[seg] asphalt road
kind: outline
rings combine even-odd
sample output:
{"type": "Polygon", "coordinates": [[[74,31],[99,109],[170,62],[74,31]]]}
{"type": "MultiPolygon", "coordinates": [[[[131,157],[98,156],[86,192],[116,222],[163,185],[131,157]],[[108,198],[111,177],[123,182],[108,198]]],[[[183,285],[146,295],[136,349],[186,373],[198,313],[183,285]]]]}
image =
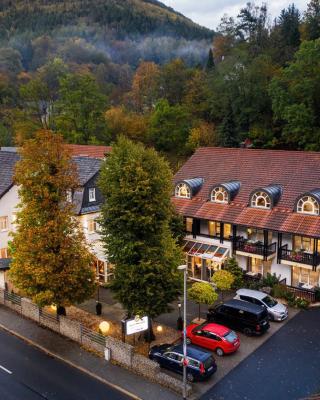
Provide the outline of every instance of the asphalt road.
{"type": "Polygon", "coordinates": [[[316,308],[301,312],[291,320],[260,347],[201,397],[201,400],[297,400],[316,393],[320,393],[320,308],[316,308]]]}
{"type": "Polygon", "coordinates": [[[0,400],[38,400],[42,399],[51,400],[127,400],[131,398],[114,389],[96,380],[76,369],[50,356],[27,344],[21,340],[1,330],[0,331],[0,400]]]}

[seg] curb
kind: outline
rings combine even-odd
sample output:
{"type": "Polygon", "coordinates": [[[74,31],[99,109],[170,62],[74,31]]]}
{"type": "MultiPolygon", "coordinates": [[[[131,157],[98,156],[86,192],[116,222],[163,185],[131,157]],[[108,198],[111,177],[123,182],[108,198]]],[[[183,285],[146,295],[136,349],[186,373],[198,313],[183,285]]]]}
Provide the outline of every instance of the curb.
{"type": "Polygon", "coordinates": [[[32,340],[25,337],[1,324],[0,323],[0,328],[9,333],[17,337],[32,346],[39,349],[43,352],[52,357],[59,360],[72,367],[82,372],[112,388],[117,390],[126,395],[130,397],[134,400],[144,400],[123,388],[104,379],[84,368],[64,358],[59,355],[52,352],[32,340]]]}

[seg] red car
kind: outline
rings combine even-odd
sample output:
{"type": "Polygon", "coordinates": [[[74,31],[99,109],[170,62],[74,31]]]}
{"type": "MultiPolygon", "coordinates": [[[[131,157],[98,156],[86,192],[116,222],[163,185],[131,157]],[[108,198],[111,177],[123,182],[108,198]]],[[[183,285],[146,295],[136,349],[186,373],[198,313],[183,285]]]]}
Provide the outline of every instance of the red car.
{"type": "Polygon", "coordinates": [[[207,323],[207,322],[201,325],[192,324],[187,327],[187,339],[190,343],[215,351],[218,356],[222,356],[225,354],[234,352],[239,348],[240,344],[240,340],[236,333],[225,326],[213,323],[207,323]]]}

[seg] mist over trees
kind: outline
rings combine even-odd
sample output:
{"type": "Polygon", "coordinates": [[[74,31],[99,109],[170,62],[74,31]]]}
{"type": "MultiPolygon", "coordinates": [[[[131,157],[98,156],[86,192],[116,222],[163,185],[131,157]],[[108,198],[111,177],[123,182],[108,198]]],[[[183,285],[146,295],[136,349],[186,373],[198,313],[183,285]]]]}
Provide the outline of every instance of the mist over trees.
{"type": "Polygon", "coordinates": [[[124,1],[130,11],[126,17],[117,6],[112,17],[104,15],[104,1],[95,0],[93,10],[89,11],[86,0],[73,0],[80,7],[76,10],[63,1],[58,2],[52,15],[43,4],[34,11],[38,17],[38,23],[31,29],[34,18],[30,9],[22,23],[20,7],[0,8],[0,42],[0,145],[7,145],[30,138],[35,129],[51,129],[62,134],[67,142],[110,144],[122,135],[156,149],[166,155],[175,166],[199,146],[237,146],[249,137],[254,147],[311,150],[320,150],[320,0],[311,0],[304,15],[293,4],[282,10],[278,18],[271,22],[266,5],[248,4],[240,10],[237,18],[223,17],[216,34],[198,26],[157,2],[138,2],[134,7],[131,0],[124,1]],[[13,34],[8,34],[10,27],[13,34]]]}

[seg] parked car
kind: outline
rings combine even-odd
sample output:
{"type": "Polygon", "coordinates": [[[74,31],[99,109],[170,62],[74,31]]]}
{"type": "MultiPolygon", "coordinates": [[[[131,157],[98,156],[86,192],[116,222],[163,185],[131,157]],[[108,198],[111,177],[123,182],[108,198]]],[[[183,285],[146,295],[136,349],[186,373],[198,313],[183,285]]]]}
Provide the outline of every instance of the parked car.
{"type": "Polygon", "coordinates": [[[282,321],[288,317],[288,311],[287,307],[270,296],[260,291],[245,289],[239,289],[236,293],[235,299],[239,299],[245,301],[258,305],[265,307],[267,310],[269,315],[269,319],[276,321],[282,321]]]}
{"type": "Polygon", "coordinates": [[[190,324],[187,328],[187,338],[190,343],[215,351],[218,356],[235,352],[240,346],[240,339],[236,333],[225,326],[213,323],[205,323],[200,325],[194,324],[190,324]]]}
{"type": "Polygon", "coordinates": [[[242,300],[234,299],[226,302],[213,308],[209,309],[207,316],[209,322],[214,322],[225,325],[232,329],[239,330],[249,336],[254,335],[260,335],[268,330],[270,326],[268,317],[268,313],[265,307],[257,305],[242,300]]]}
{"type": "MultiPolygon", "coordinates": [[[[195,381],[206,380],[216,372],[217,366],[211,353],[188,344],[187,349],[187,379],[191,382],[195,381]]],[[[159,363],[160,366],[178,373],[183,374],[183,344],[178,345],[162,344],[164,345],[154,346],[149,350],[149,358],[159,363]]]]}

